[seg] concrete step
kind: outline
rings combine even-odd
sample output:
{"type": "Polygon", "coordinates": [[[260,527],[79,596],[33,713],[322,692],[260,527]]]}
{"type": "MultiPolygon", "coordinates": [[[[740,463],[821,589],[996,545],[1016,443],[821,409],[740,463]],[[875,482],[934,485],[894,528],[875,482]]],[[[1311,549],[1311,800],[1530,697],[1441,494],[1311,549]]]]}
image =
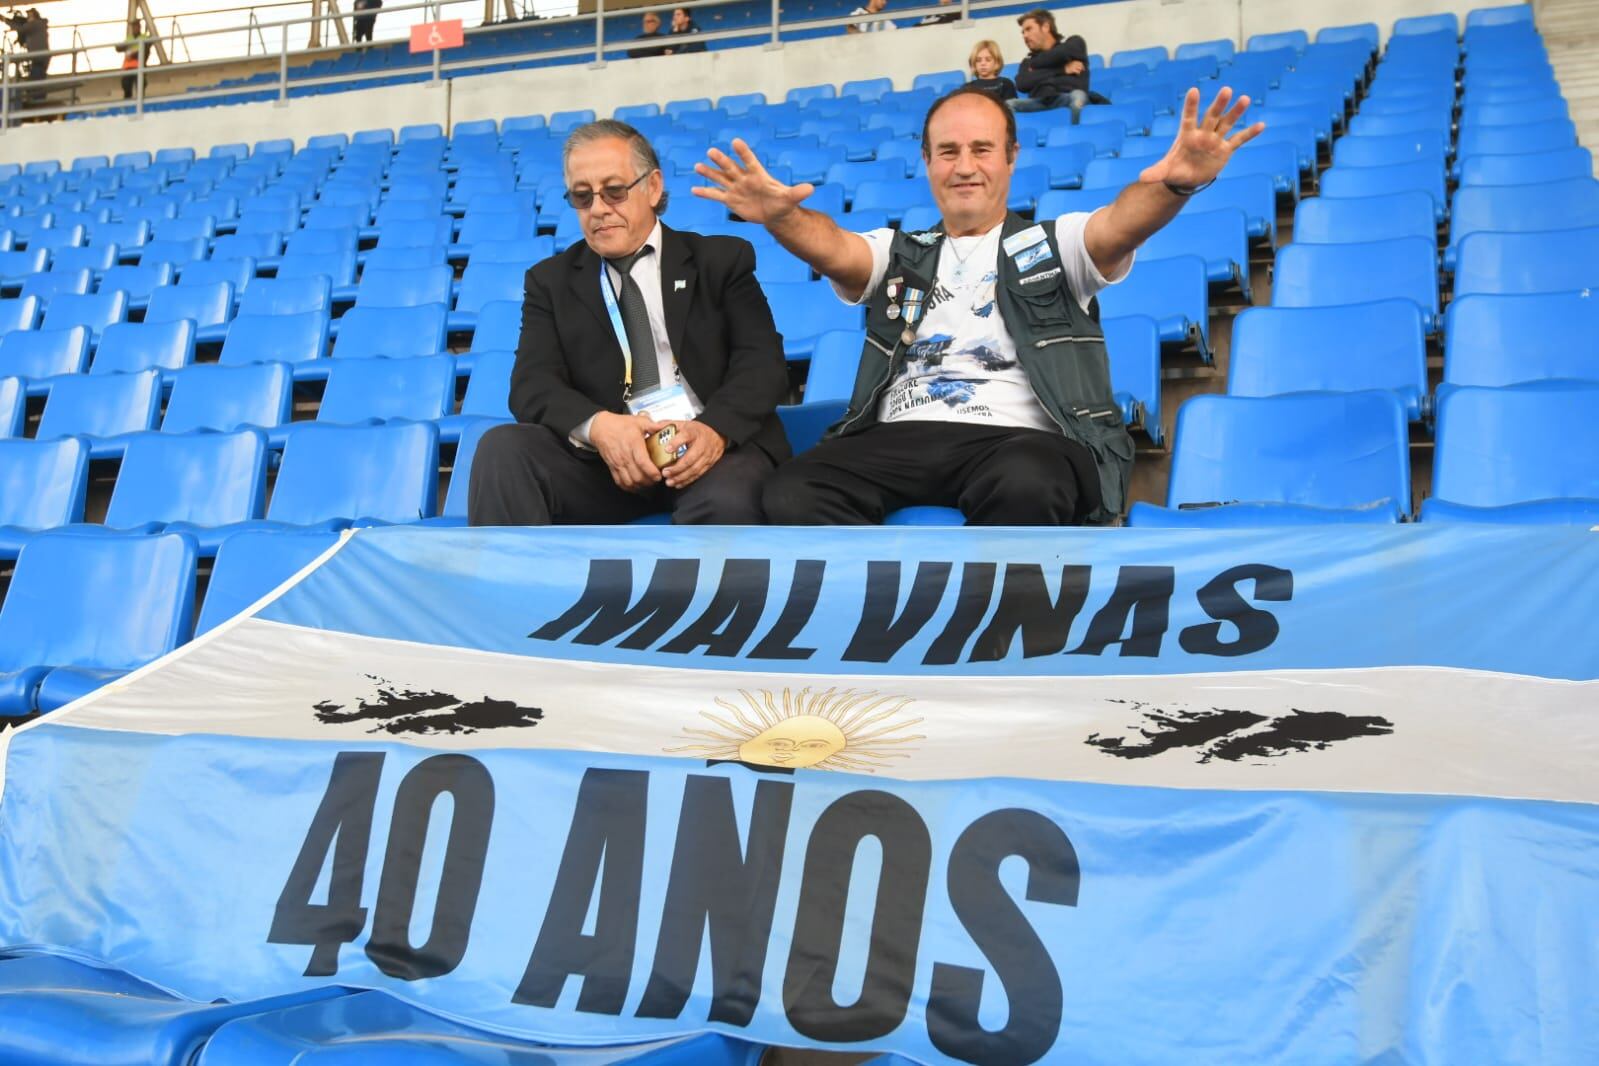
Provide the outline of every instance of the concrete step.
{"type": "MultiPolygon", "coordinates": [[[[1593,149],[1599,148],[1599,0],[1548,0],[1538,6],[1536,18],[1558,80],[1576,126],[1579,142],[1593,149]]],[[[1599,160],[1595,160],[1595,175],[1599,177],[1599,160]]]]}

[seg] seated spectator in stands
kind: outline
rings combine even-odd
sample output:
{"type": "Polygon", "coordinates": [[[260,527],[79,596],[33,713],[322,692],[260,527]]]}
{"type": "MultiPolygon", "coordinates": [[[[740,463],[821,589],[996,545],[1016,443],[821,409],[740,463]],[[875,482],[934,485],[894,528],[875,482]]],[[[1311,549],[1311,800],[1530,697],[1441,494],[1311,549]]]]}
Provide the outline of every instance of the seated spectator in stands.
{"type": "MultiPolygon", "coordinates": [[[[688,8],[675,8],[672,13],[670,36],[676,37],[696,35],[701,32],[688,8]]],[[[663,54],[687,54],[705,51],[705,44],[695,41],[686,41],[681,43],[675,43],[663,54]]]]}
{"type": "Polygon", "coordinates": [[[1069,106],[1073,125],[1078,123],[1082,108],[1089,103],[1089,74],[1086,42],[1079,35],[1060,40],[1053,13],[1044,9],[1036,9],[1018,19],[1024,43],[1030,52],[1019,65],[1015,80],[1015,88],[1025,96],[1014,99],[1009,105],[1018,111],[1040,111],[1069,106]]]}
{"type": "Polygon", "coordinates": [[[1102,333],[1090,307],[1098,289],[1127,275],[1138,245],[1177,215],[1192,194],[1216,178],[1237,148],[1260,133],[1262,124],[1234,130],[1249,102],[1223,87],[1201,120],[1196,89],[1185,100],[1179,131],[1165,156],[1154,162],[1108,206],[1031,223],[1005,207],[1018,149],[1015,113],[979,89],[965,85],[935,102],[925,119],[921,149],[943,225],[937,230],[848,232],[824,214],[802,207],[813,185],[787,186],[769,174],[742,139],[732,142],[736,160],[714,148],[696,171],[713,182],[694,193],[725,204],[744,219],[764,224],[780,243],[828,279],[841,299],[868,308],[861,369],[845,415],[818,445],[778,470],[762,494],[767,520],[780,524],[870,524],[896,509],[917,505],[957,506],[971,525],[1114,524],[1124,507],[1134,450],[1113,397],[1102,333]]]}
{"type": "MultiPolygon", "coordinates": [[[[846,26],[846,33],[853,34],[893,30],[897,28],[891,20],[883,20],[850,24],[846,26]]],[[[887,7],[887,0],[866,0],[865,5],[856,8],[849,13],[854,17],[860,17],[879,14],[887,7]]]]}
{"type": "Polygon", "coordinates": [[[1014,99],[1017,95],[1016,88],[1012,80],[1001,75],[1004,63],[998,43],[991,40],[982,40],[975,45],[969,57],[969,69],[972,75],[971,86],[987,93],[1002,102],[1014,99]]]}
{"type": "Polygon", "coordinates": [[[355,0],[353,10],[358,13],[352,20],[353,30],[353,39],[355,43],[372,42],[376,16],[375,12],[382,7],[383,0],[355,0]],[[371,12],[366,14],[360,14],[364,12],[371,12]]]}
{"type": "MultiPolygon", "coordinates": [[[[956,22],[960,20],[960,11],[939,12],[925,16],[916,24],[922,26],[956,22]]],[[[955,0],[937,0],[940,7],[953,5],[955,0]]]]}
{"type": "MultiPolygon", "coordinates": [[[[664,36],[661,32],[661,21],[658,14],[652,11],[642,15],[642,31],[634,40],[650,40],[659,39],[664,36]]],[[[629,58],[642,58],[666,54],[667,49],[660,47],[633,47],[626,52],[629,58]]]]}
{"type": "Polygon", "coordinates": [[[676,231],[658,221],[668,199],[656,153],[636,128],[604,119],[575,128],[562,147],[568,200],[578,212],[585,240],[532,267],[526,274],[522,332],[511,378],[510,407],[518,422],[492,429],[481,439],[472,467],[468,511],[472,525],[620,524],[666,509],[677,523],[749,524],[761,521],[760,492],[772,469],[791,454],[776,409],[788,386],[781,338],[755,273],[754,248],[742,239],[676,231]]]}

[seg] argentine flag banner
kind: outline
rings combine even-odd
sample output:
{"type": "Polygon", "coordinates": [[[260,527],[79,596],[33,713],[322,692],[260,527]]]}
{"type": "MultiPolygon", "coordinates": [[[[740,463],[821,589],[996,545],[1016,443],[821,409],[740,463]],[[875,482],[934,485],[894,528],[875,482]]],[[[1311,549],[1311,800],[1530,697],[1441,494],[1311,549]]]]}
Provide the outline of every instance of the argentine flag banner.
{"type": "Polygon", "coordinates": [[[1575,528],[1403,526],[1258,531],[835,529],[364,530],[346,537],[253,608],[145,669],[0,738],[0,952],[45,951],[118,968],[193,1001],[253,999],[331,985],[381,990],[431,1012],[494,1032],[566,1046],[634,1043],[711,1030],[762,1043],[901,1055],[922,1063],[1595,1063],[1599,1051],[1599,533],[1575,528]]]}

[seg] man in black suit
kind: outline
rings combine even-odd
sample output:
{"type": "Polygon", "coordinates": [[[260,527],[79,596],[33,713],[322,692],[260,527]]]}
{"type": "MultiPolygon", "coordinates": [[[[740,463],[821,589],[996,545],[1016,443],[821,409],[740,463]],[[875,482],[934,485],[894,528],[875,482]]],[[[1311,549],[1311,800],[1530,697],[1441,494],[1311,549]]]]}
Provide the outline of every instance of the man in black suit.
{"type": "Polygon", "coordinates": [[[752,524],[761,522],[760,496],[765,477],[791,453],[775,409],[788,385],[781,340],[755,273],[754,248],[743,239],[678,232],[658,221],[668,202],[656,154],[645,138],[626,123],[603,119],[574,129],[562,149],[568,199],[579,214],[585,239],[527,271],[522,331],[511,380],[511,407],[518,423],[494,428],[481,439],[473,462],[468,514],[472,525],[604,524],[625,522],[669,508],[676,523],[752,524]],[[670,461],[659,468],[646,439],[670,426],[670,461]]]}

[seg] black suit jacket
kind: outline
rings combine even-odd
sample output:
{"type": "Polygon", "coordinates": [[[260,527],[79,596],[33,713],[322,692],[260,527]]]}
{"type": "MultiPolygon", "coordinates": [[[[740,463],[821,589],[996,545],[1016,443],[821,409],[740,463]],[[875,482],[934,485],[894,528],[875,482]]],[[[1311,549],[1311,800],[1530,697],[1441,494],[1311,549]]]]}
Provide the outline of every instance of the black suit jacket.
{"type": "MultiPolygon", "coordinates": [[[[775,409],[788,390],[782,343],[766,299],[754,275],[755,257],[751,244],[739,238],[681,233],[663,225],[661,247],[662,301],[669,339],[682,376],[705,406],[698,419],[722,434],[732,446],[756,445],[779,463],[790,456],[790,448],[775,409]]],[[[601,258],[581,241],[532,267],[526,274],[522,329],[511,381],[511,410],[519,421],[546,425],[564,439],[598,411],[626,412],[623,396],[625,361],[600,291],[601,258]]]]}

